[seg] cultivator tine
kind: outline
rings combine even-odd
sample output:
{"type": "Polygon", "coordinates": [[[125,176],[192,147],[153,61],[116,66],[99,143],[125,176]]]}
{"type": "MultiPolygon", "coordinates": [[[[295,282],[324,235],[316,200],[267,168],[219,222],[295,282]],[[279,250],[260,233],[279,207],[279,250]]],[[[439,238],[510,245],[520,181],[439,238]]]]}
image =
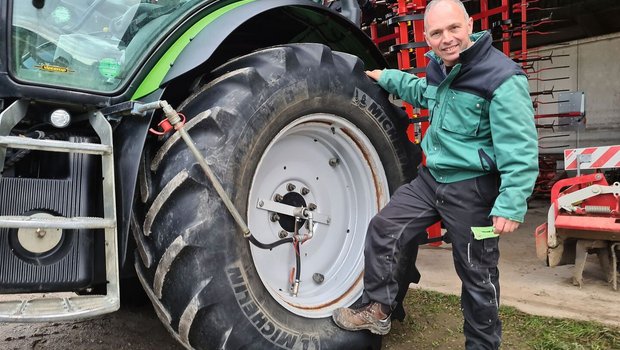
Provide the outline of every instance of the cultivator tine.
{"type": "Polygon", "coordinates": [[[530,92],[530,96],[531,96],[549,95],[553,97],[555,92],[568,92],[569,90],[570,89],[565,89],[555,90],[553,86],[551,89],[538,91],[530,92]]]}
{"type": "Polygon", "coordinates": [[[520,3],[516,3],[512,5],[512,11],[515,13],[520,13],[524,11],[530,11],[534,10],[545,11],[551,11],[560,9],[564,8],[562,6],[548,7],[533,7],[529,6],[539,2],[539,0],[528,0],[525,7],[520,3]]]}
{"type": "Polygon", "coordinates": [[[541,81],[545,82],[546,81],[550,81],[565,80],[571,78],[567,76],[566,77],[548,78],[533,78],[528,75],[528,79],[530,80],[541,81]]]}
{"type": "MultiPolygon", "coordinates": [[[[538,138],[539,143],[540,143],[541,140],[554,138],[567,137],[571,135],[567,134],[557,134],[559,135],[554,135],[542,136],[538,138]]],[[[539,149],[552,149],[559,148],[564,149],[570,145],[545,146],[538,145],[539,149]]],[[[553,129],[554,126],[552,125],[556,122],[547,125],[543,125],[537,124],[536,127],[539,128],[549,128],[553,129]]],[[[562,126],[560,125],[554,125],[557,126],[562,126]]]]}
{"type": "Polygon", "coordinates": [[[540,101],[537,96],[532,102],[534,110],[535,109],[537,109],[539,105],[558,104],[563,103],[570,102],[570,100],[566,100],[550,101],[540,101]]]}
{"type": "Polygon", "coordinates": [[[554,58],[563,57],[568,57],[571,55],[565,54],[554,55],[552,51],[549,55],[540,55],[530,56],[526,58],[517,58],[513,59],[515,62],[520,63],[529,62],[550,61],[552,64],[554,58]]]}
{"type": "Polygon", "coordinates": [[[540,149],[566,149],[564,148],[571,146],[567,144],[562,144],[564,145],[552,146],[539,146],[540,149]]]}
{"type": "Polygon", "coordinates": [[[542,68],[537,70],[534,67],[534,63],[522,66],[523,70],[527,73],[530,74],[534,74],[539,73],[543,71],[558,69],[569,68],[571,67],[567,65],[561,66],[555,66],[542,68]]]}
{"type": "Polygon", "coordinates": [[[504,33],[509,33],[511,37],[517,37],[522,35],[522,31],[525,30],[529,34],[539,34],[544,35],[556,33],[558,32],[554,31],[547,31],[533,30],[542,25],[566,22],[566,20],[556,20],[552,19],[552,13],[547,17],[535,20],[512,24],[510,24],[507,28],[500,30],[504,33]]]}
{"type": "MultiPolygon", "coordinates": [[[[527,29],[526,28],[527,33],[531,35],[547,35],[560,33],[557,31],[534,31],[527,29]]],[[[513,33],[514,37],[518,37],[522,35],[521,31],[519,30],[520,31],[516,31],[513,33]]]]}

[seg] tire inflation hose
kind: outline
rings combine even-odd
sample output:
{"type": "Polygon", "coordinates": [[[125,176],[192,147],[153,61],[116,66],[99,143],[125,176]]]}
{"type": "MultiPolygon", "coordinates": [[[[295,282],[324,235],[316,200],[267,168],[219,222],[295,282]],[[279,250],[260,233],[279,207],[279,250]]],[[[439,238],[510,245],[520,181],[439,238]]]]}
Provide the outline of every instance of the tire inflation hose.
{"type": "Polygon", "coordinates": [[[295,247],[296,255],[295,253],[296,259],[296,265],[295,280],[296,282],[300,281],[301,267],[301,259],[300,244],[299,240],[295,240],[294,245],[295,243],[295,247]]]}
{"type": "Polygon", "coordinates": [[[264,249],[268,249],[270,250],[280,245],[287,243],[293,243],[294,241],[292,237],[282,239],[274,242],[266,244],[259,241],[252,235],[251,234],[248,238],[250,242],[259,248],[264,249]]]}

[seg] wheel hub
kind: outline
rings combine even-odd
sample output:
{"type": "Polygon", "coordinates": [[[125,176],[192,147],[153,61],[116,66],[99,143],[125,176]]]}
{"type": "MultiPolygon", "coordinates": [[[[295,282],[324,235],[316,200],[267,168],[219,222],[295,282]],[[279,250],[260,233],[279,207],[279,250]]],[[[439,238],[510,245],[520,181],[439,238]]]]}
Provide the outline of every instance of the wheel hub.
{"type": "MultiPolygon", "coordinates": [[[[306,207],[306,202],[301,194],[296,192],[287,192],[283,197],[281,203],[295,207],[306,207]]],[[[286,215],[280,215],[278,222],[282,228],[286,231],[291,233],[295,231],[295,223],[296,219],[294,217],[286,215]]],[[[299,219],[297,224],[297,228],[303,227],[306,221],[305,219],[299,219]]]]}

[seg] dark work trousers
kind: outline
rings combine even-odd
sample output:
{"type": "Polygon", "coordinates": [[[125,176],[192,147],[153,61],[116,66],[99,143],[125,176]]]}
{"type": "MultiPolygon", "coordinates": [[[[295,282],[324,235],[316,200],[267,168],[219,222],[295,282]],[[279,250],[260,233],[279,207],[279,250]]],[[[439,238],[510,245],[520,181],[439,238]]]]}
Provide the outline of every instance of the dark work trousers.
{"type": "Polygon", "coordinates": [[[498,194],[499,181],[497,175],[492,174],[453,183],[437,183],[426,167],[420,167],[419,175],[413,181],[398,188],[387,205],[372,219],[368,227],[365,250],[364,302],[374,301],[394,307],[398,288],[395,274],[400,250],[419,235],[426,234],[425,228],[441,219],[451,241],[455,269],[462,282],[461,302],[464,318],[464,332],[466,339],[466,349],[497,349],[501,341],[501,322],[498,317],[498,309],[500,293],[498,263],[499,257],[498,238],[475,240],[470,227],[493,225],[489,213],[498,194]]]}

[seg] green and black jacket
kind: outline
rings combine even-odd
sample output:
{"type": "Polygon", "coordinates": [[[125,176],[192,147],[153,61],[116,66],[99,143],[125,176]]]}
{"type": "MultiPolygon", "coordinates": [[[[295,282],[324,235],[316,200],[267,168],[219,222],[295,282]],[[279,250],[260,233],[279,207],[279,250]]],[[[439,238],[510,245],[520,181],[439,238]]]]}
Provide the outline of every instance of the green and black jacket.
{"type": "Polygon", "coordinates": [[[492,38],[488,32],[481,32],[471,35],[473,45],[461,53],[459,62],[446,75],[446,69],[439,57],[432,52],[426,54],[431,59],[426,69],[426,79],[396,70],[384,70],[378,83],[388,91],[419,108],[427,108],[430,112],[430,126],[422,142],[428,168],[438,182],[451,183],[498,171],[501,178],[500,191],[490,215],[522,222],[527,208],[526,200],[531,194],[538,172],[538,161],[537,136],[527,78],[519,66],[491,45],[492,38]]]}

